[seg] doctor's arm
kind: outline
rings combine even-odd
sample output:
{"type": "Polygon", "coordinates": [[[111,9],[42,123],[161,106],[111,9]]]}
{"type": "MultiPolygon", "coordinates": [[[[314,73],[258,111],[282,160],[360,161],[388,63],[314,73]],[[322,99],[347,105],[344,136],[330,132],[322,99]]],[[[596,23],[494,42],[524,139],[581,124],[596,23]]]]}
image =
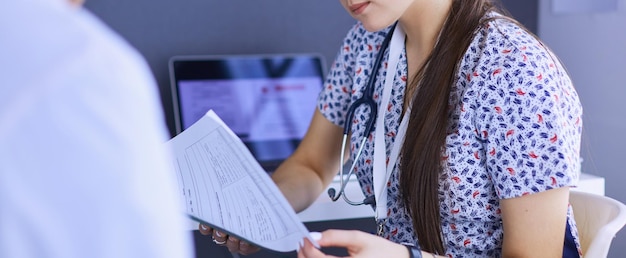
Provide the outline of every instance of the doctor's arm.
{"type": "Polygon", "coordinates": [[[509,199],[500,200],[504,233],[502,251],[503,257],[562,257],[564,238],[566,228],[569,191],[569,187],[563,187],[542,192],[509,199]]]}
{"type": "MultiPolygon", "coordinates": [[[[277,170],[273,173],[272,178],[292,206],[296,212],[300,212],[312,204],[331,182],[338,171],[340,166],[341,144],[344,129],[332,123],[321,114],[319,110],[316,110],[308,130],[305,136],[294,153],[285,161],[281,164],[277,170]]],[[[346,159],[349,154],[348,148],[346,152],[346,159]]],[[[349,141],[346,148],[349,146],[349,141]]]]}

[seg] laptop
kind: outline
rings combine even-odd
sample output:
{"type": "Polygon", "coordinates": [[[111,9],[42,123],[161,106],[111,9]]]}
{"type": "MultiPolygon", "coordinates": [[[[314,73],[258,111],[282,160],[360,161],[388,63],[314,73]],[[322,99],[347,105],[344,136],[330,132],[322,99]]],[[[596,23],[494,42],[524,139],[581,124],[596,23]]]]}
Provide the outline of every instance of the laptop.
{"type": "Polygon", "coordinates": [[[174,56],[169,61],[169,66],[176,133],[180,133],[195,122],[211,109],[238,135],[267,173],[273,172],[281,162],[291,155],[304,136],[316,108],[318,95],[324,81],[325,63],[324,58],[318,54],[273,54],[271,55],[231,55],[209,56],[174,56]]]}

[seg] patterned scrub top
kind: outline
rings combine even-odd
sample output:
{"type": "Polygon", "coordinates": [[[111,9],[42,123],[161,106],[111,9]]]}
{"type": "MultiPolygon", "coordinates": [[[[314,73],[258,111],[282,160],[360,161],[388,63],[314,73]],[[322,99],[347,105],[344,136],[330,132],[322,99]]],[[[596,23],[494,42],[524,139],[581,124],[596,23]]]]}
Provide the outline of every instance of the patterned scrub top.
{"type": "MultiPolygon", "coordinates": [[[[444,159],[444,167],[439,180],[439,196],[442,232],[447,255],[451,257],[501,257],[503,229],[498,201],[566,186],[575,186],[578,181],[580,140],[582,128],[582,108],[575,90],[565,70],[554,56],[530,34],[510,21],[499,19],[479,29],[461,61],[449,101],[451,107],[444,159]]],[[[347,110],[352,102],[360,97],[372,72],[379,73],[378,78],[385,78],[386,69],[372,70],[372,66],[388,29],[377,32],[368,32],[358,22],[349,32],[336,59],[332,65],[319,99],[319,110],[330,121],[340,126],[344,125],[347,110]]],[[[384,224],[384,237],[398,243],[418,244],[411,222],[399,197],[397,165],[388,184],[388,217],[384,224]]],[[[402,111],[407,74],[406,53],[403,49],[394,81],[390,103],[385,113],[385,124],[387,155],[391,152],[390,144],[394,142],[402,111]]],[[[373,196],[372,173],[374,133],[370,133],[362,154],[356,162],[356,174],[365,196],[373,196]]],[[[358,108],[352,123],[351,141],[352,159],[356,156],[365,126],[363,122],[369,114],[365,108],[358,108]]],[[[566,246],[574,250],[575,256],[580,255],[580,245],[570,205],[567,218],[566,246]]],[[[380,105],[384,79],[379,79],[375,85],[374,99],[380,105]]],[[[385,57],[381,66],[387,65],[385,57]]]]}

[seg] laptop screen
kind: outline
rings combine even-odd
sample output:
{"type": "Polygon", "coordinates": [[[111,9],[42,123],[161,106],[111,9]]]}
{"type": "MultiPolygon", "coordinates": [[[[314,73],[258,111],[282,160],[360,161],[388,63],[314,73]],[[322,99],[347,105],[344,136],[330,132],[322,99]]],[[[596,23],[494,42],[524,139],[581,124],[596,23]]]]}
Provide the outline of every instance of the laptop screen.
{"type": "Polygon", "coordinates": [[[294,151],[305,133],[316,108],[317,98],[323,82],[323,57],[316,55],[274,55],[262,56],[254,55],[246,56],[180,56],[170,59],[170,65],[176,134],[186,129],[204,115],[209,109],[213,109],[216,113],[242,140],[266,171],[271,172],[294,151]]]}

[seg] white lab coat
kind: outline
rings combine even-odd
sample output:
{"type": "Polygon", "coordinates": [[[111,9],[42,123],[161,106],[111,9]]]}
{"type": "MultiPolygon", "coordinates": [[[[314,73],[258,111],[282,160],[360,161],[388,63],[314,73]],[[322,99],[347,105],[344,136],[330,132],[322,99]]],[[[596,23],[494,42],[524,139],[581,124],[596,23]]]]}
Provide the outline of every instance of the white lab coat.
{"type": "Polygon", "coordinates": [[[175,178],[168,153],[163,147],[167,136],[156,85],[146,64],[136,51],[86,10],[68,6],[64,0],[0,0],[0,257],[34,258],[51,257],[113,257],[117,258],[134,257],[192,257],[192,242],[183,213],[182,203],[175,191],[175,178]]]}

